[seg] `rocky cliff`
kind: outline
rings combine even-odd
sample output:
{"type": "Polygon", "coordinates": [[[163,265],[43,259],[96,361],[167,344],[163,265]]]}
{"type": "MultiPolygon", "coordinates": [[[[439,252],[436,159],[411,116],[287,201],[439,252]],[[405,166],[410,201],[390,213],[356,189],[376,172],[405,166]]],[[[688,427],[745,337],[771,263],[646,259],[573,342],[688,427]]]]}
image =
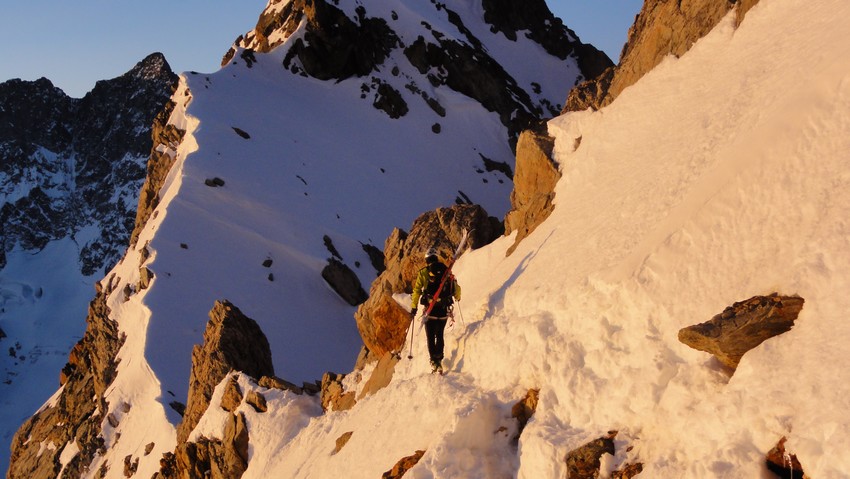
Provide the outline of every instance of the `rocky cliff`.
{"type": "Polygon", "coordinates": [[[687,0],[646,0],[629,31],[627,42],[623,47],[619,63],[571,90],[565,104],[564,111],[579,111],[589,108],[598,109],[612,102],[624,89],[633,84],[658,64],[668,55],[681,56],[690,49],[692,45],[715,27],[731,10],[735,10],[736,23],[741,24],[747,11],[759,0],[687,0]]]}

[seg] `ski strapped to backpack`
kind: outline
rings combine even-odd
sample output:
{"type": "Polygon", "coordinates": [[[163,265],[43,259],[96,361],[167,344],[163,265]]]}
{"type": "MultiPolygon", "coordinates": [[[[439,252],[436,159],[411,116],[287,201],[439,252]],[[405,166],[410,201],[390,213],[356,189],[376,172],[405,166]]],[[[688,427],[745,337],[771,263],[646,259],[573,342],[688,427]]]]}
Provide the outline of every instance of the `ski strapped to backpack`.
{"type": "Polygon", "coordinates": [[[451,271],[454,263],[463,251],[468,240],[469,232],[464,229],[462,237],[453,256],[446,265],[446,269],[441,279],[438,287],[431,298],[429,298],[429,303],[423,315],[423,316],[427,318],[437,302],[438,302],[443,289],[446,285],[447,281],[452,275],[451,271]]]}
{"type": "MultiPolygon", "coordinates": [[[[448,262],[446,270],[434,295],[434,298],[438,298],[447,280],[451,275],[451,269],[457,259],[464,250],[466,246],[470,232],[464,229],[461,238],[452,258],[448,262]]],[[[408,359],[413,359],[413,354],[412,356],[414,333],[414,322],[411,317],[410,329],[410,346],[408,355],[408,359]]],[[[422,317],[427,318],[436,303],[432,298],[422,317]]],[[[421,331],[422,327],[421,325],[419,329],[421,331]]]]}

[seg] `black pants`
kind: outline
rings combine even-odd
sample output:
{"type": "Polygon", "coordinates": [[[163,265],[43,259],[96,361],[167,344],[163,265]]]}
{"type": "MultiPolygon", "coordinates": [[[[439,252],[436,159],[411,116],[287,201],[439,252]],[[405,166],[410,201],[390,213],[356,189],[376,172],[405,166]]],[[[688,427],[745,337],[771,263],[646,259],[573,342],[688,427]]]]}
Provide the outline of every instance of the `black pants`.
{"type": "Polygon", "coordinates": [[[431,361],[441,361],[444,356],[444,331],[447,321],[447,317],[439,318],[429,317],[427,322],[425,324],[426,335],[429,353],[431,361]]]}

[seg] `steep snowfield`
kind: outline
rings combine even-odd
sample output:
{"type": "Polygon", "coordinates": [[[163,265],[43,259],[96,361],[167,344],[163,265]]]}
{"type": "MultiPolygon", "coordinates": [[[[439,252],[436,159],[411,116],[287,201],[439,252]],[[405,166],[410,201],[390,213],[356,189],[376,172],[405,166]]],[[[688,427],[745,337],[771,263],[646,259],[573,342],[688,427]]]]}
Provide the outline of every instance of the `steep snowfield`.
{"type": "MultiPolygon", "coordinates": [[[[270,411],[261,415],[243,403],[251,438],[251,463],[244,477],[377,477],[403,457],[425,449],[425,456],[405,477],[432,478],[565,477],[565,452],[616,429],[617,456],[604,462],[603,474],[628,461],[644,463],[643,477],[768,478],[763,456],[783,435],[811,477],[848,477],[850,440],[850,390],[847,372],[850,250],[850,60],[845,51],[850,4],[841,0],[770,0],[755,7],[736,31],[731,16],[680,59],[669,58],[602,112],[569,114],[549,123],[564,176],[556,189],[556,211],[508,258],[503,257],[512,237],[463,256],[455,271],[464,289],[463,316],[448,333],[446,377],[429,376],[422,335],[417,336],[412,360],[402,359],[390,386],[359,402],[352,411],[324,413],[288,393],[270,392],[270,411]],[[711,357],[677,342],[679,328],[707,320],[735,301],[773,292],[801,295],[807,301],[794,329],[748,352],[731,379],[711,357]],[[516,430],[509,408],[531,388],[540,388],[540,405],[515,449],[509,438],[516,430]],[[336,439],[349,430],[354,434],[340,452],[333,454],[336,439]]],[[[205,434],[215,436],[217,411],[211,411],[201,423],[205,434]]],[[[243,380],[243,389],[260,389],[243,380]]]]}

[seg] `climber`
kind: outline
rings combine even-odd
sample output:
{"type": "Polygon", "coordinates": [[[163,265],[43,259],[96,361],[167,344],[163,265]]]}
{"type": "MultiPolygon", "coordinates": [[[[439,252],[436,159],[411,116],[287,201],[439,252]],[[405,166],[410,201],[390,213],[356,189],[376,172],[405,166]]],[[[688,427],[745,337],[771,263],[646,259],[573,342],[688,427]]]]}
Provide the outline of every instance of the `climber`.
{"type": "Polygon", "coordinates": [[[449,267],[439,260],[436,250],[432,249],[425,254],[426,266],[420,270],[415,281],[412,294],[411,319],[415,318],[420,303],[426,307],[422,319],[425,327],[432,372],[443,373],[442,364],[444,353],[444,331],[448,318],[452,316],[453,301],[460,301],[461,291],[449,267]]]}

